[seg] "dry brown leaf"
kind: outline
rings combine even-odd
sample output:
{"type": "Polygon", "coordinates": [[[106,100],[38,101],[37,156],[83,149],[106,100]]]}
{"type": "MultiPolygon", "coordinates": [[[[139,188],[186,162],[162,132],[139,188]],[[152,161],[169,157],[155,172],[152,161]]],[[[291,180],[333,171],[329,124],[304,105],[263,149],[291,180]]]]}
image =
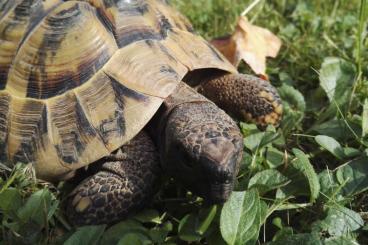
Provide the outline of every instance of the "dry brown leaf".
{"type": "Polygon", "coordinates": [[[276,57],[282,44],[280,39],[268,30],[251,24],[246,17],[242,16],[238,20],[235,32],[231,36],[215,39],[211,42],[218,50],[224,54],[233,65],[238,66],[241,60],[244,60],[251,68],[255,73],[266,76],[266,57],[276,57]]]}

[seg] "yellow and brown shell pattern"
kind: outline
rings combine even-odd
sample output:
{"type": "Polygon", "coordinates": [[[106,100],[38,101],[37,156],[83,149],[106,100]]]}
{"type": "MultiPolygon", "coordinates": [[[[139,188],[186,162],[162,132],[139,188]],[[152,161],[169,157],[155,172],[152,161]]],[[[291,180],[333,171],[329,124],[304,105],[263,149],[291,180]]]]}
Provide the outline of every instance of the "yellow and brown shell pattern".
{"type": "Polygon", "coordinates": [[[185,74],[192,70],[204,68],[216,68],[233,72],[237,72],[222,56],[200,37],[193,33],[191,26],[185,18],[161,0],[92,0],[86,1],[38,0],[1,0],[0,5],[0,161],[12,164],[19,162],[30,162],[34,164],[39,177],[47,179],[57,179],[74,169],[84,166],[110,153],[135,136],[155,113],[162,102],[175,88],[185,74]]]}

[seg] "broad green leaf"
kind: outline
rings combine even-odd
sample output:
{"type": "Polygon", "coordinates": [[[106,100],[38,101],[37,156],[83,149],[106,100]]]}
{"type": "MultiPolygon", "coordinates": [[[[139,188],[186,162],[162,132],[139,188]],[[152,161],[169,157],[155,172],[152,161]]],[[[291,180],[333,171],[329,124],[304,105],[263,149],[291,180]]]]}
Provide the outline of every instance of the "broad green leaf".
{"type": "Polygon", "coordinates": [[[297,196],[304,195],[302,196],[310,195],[310,202],[314,202],[319,194],[320,187],[318,177],[311,164],[307,156],[301,151],[297,149],[293,148],[292,152],[296,155],[294,159],[285,170],[283,174],[291,180],[291,183],[279,189],[276,194],[276,197],[280,199],[290,196],[297,196]]]}
{"type": "Polygon", "coordinates": [[[18,212],[18,216],[24,223],[31,221],[31,220],[35,222],[42,227],[44,226],[47,221],[49,217],[48,213],[50,208],[53,197],[53,196],[50,191],[46,189],[42,189],[32,194],[27,200],[24,206],[19,209],[18,212]]]}
{"type": "Polygon", "coordinates": [[[327,217],[323,220],[315,222],[312,226],[314,231],[323,232],[327,231],[331,236],[340,236],[347,235],[352,232],[362,227],[364,222],[360,215],[352,210],[339,205],[334,205],[328,208],[327,217]]]}
{"type": "Polygon", "coordinates": [[[348,158],[357,157],[363,154],[362,153],[360,150],[350,147],[344,147],[343,149],[345,157],[348,158]]]}
{"type": "Polygon", "coordinates": [[[261,194],[288,184],[290,181],[287,177],[282,174],[277,170],[273,169],[269,169],[257,173],[249,180],[248,189],[252,188],[253,187],[257,188],[260,194],[261,194]]]}
{"type": "Polygon", "coordinates": [[[334,100],[340,100],[343,96],[349,89],[352,85],[354,78],[355,74],[355,70],[354,66],[350,63],[342,59],[335,57],[327,57],[323,62],[321,68],[319,72],[319,76],[320,84],[326,93],[331,103],[334,100]]]}
{"type": "Polygon", "coordinates": [[[306,109],[306,105],[305,100],[303,94],[293,87],[284,83],[278,90],[280,96],[283,102],[283,108],[284,108],[282,124],[281,123],[282,130],[285,135],[288,135],[294,128],[298,126],[301,121],[304,117],[304,113],[306,109]]]}
{"type": "Polygon", "coordinates": [[[324,202],[331,202],[329,201],[335,202],[340,200],[343,199],[339,191],[340,185],[339,185],[335,175],[335,172],[327,170],[325,170],[318,174],[318,176],[320,184],[320,190],[321,194],[319,197],[320,200],[324,202]]]}
{"type": "Polygon", "coordinates": [[[333,238],[329,238],[325,240],[324,241],[324,245],[359,245],[359,243],[355,241],[351,238],[343,237],[331,237],[333,238]]]}
{"type": "Polygon", "coordinates": [[[64,243],[64,245],[90,245],[97,244],[101,237],[106,227],[106,225],[99,225],[95,226],[83,226],[78,228],[77,231],[72,234],[64,243]]]}
{"type": "Polygon", "coordinates": [[[149,237],[148,230],[140,223],[134,220],[125,220],[123,221],[118,223],[109,228],[103,235],[102,239],[101,240],[101,244],[116,244],[125,234],[132,233],[140,233],[147,237],[149,237]]]}
{"type": "Polygon", "coordinates": [[[159,224],[161,223],[161,219],[159,214],[157,210],[150,209],[146,209],[142,211],[134,216],[134,220],[135,219],[143,223],[154,223],[159,224]]]}
{"type": "Polygon", "coordinates": [[[265,244],[268,245],[292,245],[296,244],[305,245],[322,245],[322,243],[318,235],[313,233],[307,233],[303,234],[298,234],[286,236],[284,236],[279,240],[273,241],[265,244]]]}
{"type": "Polygon", "coordinates": [[[0,194],[0,211],[4,213],[7,213],[12,210],[16,210],[21,206],[22,202],[21,196],[18,189],[16,189],[11,187],[6,189],[1,193],[0,194]]]}
{"type": "Polygon", "coordinates": [[[118,245],[131,245],[129,244],[136,245],[148,245],[152,244],[152,241],[147,237],[141,233],[136,233],[130,232],[132,233],[125,233],[122,238],[121,238],[117,244],[118,245]]]}
{"type": "Polygon", "coordinates": [[[266,155],[267,165],[271,168],[276,168],[283,164],[284,158],[284,153],[280,151],[273,147],[269,147],[267,150],[266,155]]]}
{"type": "Polygon", "coordinates": [[[279,134],[274,132],[267,131],[265,132],[260,132],[248,135],[244,138],[244,146],[246,147],[253,152],[255,152],[257,148],[261,148],[265,146],[275,140],[280,136],[279,134]]]}
{"type": "Polygon", "coordinates": [[[229,200],[224,205],[221,213],[220,222],[220,228],[222,236],[227,243],[231,245],[235,244],[238,245],[249,245],[253,244],[257,241],[260,228],[266,219],[267,206],[265,202],[261,201],[257,190],[253,189],[245,192],[233,192],[229,200]]]}
{"type": "Polygon", "coordinates": [[[339,143],[333,138],[328,136],[323,135],[319,135],[315,137],[316,142],[322,147],[331,153],[337,158],[341,160],[345,158],[344,150],[343,149],[339,143]]]}
{"type": "Polygon", "coordinates": [[[291,109],[295,111],[304,112],[306,108],[306,105],[303,94],[299,91],[293,87],[289,85],[283,84],[282,86],[278,88],[278,90],[279,94],[282,99],[283,100],[287,101],[290,106],[290,110],[291,109]]]}
{"type": "Polygon", "coordinates": [[[350,132],[351,128],[355,133],[355,134],[360,135],[361,131],[360,126],[361,128],[361,125],[347,118],[347,122],[349,125],[350,129],[347,127],[346,122],[342,119],[338,119],[334,118],[334,119],[328,121],[320,124],[315,125],[311,130],[319,133],[320,134],[326,135],[331,137],[337,140],[343,140],[345,141],[353,138],[354,137],[351,131],[350,132]]]}
{"type": "Polygon", "coordinates": [[[337,179],[339,183],[343,185],[342,190],[344,195],[348,196],[355,195],[359,194],[368,189],[368,157],[364,157],[350,161],[348,164],[343,165],[337,169],[336,174],[337,179]]]}
{"type": "Polygon", "coordinates": [[[240,128],[243,135],[245,136],[259,132],[260,132],[260,131],[255,124],[251,124],[243,122],[240,122],[240,128]]]}
{"type": "Polygon", "coordinates": [[[367,135],[368,135],[368,99],[365,99],[363,107],[362,120],[362,135],[363,137],[367,135]]]}
{"type": "Polygon", "coordinates": [[[178,232],[180,239],[181,239],[188,242],[199,241],[202,237],[202,235],[197,232],[196,228],[198,219],[196,214],[189,214],[183,217],[179,223],[178,232]]]}
{"type": "Polygon", "coordinates": [[[273,241],[282,240],[287,238],[288,237],[293,235],[293,229],[290,227],[283,227],[283,228],[277,231],[272,240],[273,241]]]}
{"type": "Polygon", "coordinates": [[[307,155],[303,154],[305,153],[300,150],[295,148],[292,150],[296,158],[295,162],[293,165],[298,169],[301,171],[308,181],[310,190],[310,201],[313,202],[316,200],[319,194],[320,187],[318,177],[314,169],[309,160],[307,155]]]}
{"type": "Polygon", "coordinates": [[[256,150],[259,146],[261,142],[264,135],[264,132],[259,132],[254,134],[248,135],[244,138],[244,146],[253,152],[257,151],[256,150]]]}

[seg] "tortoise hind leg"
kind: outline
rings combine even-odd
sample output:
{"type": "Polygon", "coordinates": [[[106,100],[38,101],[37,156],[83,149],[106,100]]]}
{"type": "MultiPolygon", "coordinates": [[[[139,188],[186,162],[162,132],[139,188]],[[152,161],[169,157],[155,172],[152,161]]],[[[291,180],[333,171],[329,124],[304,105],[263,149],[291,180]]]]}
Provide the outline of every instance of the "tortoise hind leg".
{"type": "Polygon", "coordinates": [[[268,124],[278,125],[282,116],[282,106],[280,98],[276,90],[269,82],[253,76],[242,74],[225,74],[207,80],[201,83],[198,88],[198,91],[215,103],[221,108],[238,119],[244,121],[253,122],[262,127],[266,126],[268,124]]]}
{"type": "Polygon", "coordinates": [[[69,196],[66,211],[70,221],[75,225],[80,225],[110,223],[116,222],[141,209],[148,200],[153,196],[158,179],[159,171],[159,159],[154,145],[151,139],[143,131],[133,139],[114,153],[102,160],[103,162],[93,164],[92,168],[97,168],[96,173],[83,181],[75,188],[69,196]]]}

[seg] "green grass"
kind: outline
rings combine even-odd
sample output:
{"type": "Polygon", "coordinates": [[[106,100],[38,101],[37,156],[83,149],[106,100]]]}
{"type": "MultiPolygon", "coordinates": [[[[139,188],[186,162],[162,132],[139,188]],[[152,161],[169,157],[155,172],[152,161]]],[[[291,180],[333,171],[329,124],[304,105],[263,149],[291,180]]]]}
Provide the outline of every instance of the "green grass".
{"type": "MultiPolygon", "coordinates": [[[[55,187],[47,183],[41,183],[35,179],[29,166],[17,166],[13,171],[0,166],[0,216],[1,222],[0,244],[13,244],[30,243],[36,244],[59,243],[68,240],[69,244],[91,243],[112,244],[118,243],[135,244],[140,241],[144,244],[174,244],[190,242],[194,244],[224,244],[224,238],[228,243],[243,244],[259,244],[268,242],[272,244],[368,244],[368,192],[368,59],[367,20],[368,4],[366,0],[267,0],[259,3],[247,16],[253,23],[270,29],[282,39],[283,45],[277,58],[268,60],[268,72],[271,81],[278,89],[284,103],[285,115],[280,129],[270,127],[263,133],[253,125],[240,123],[244,137],[245,155],[238,178],[236,192],[224,207],[216,206],[206,207],[199,198],[193,196],[171,182],[166,183],[151,205],[139,215],[111,227],[103,226],[83,227],[76,230],[69,225],[64,216],[62,202],[68,186],[64,184],[55,187]]],[[[251,1],[231,0],[171,0],[172,4],[191,20],[196,30],[208,40],[231,33],[238,17],[251,1]]],[[[241,65],[240,71],[250,72],[246,65],[241,65]]]]}

